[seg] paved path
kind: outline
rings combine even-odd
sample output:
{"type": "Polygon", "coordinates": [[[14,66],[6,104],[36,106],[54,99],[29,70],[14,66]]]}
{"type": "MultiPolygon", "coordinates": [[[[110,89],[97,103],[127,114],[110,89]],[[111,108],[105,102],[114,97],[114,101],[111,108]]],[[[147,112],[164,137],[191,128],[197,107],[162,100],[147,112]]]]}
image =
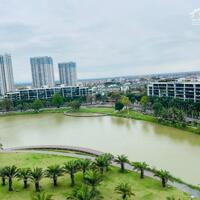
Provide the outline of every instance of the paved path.
{"type": "MultiPolygon", "coordinates": [[[[85,159],[95,160],[95,156],[98,156],[104,153],[102,152],[87,148],[70,146],[59,146],[51,145],[48,145],[44,146],[21,147],[13,148],[7,148],[1,151],[4,152],[10,153],[15,152],[27,152],[43,154],[54,155],[58,155],[70,157],[85,159]],[[74,151],[78,153],[69,152],[65,152],[53,151],[50,150],[63,150],[74,151]],[[81,154],[77,154],[79,153],[86,153],[91,155],[81,154]]],[[[195,197],[200,199],[200,191],[193,189],[190,187],[182,183],[174,182],[169,181],[168,184],[169,185],[174,187],[184,192],[185,192],[192,196],[190,197],[195,197]]],[[[145,175],[152,178],[157,179],[159,178],[155,177],[153,173],[149,171],[145,171],[145,175]]],[[[133,168],[130,164],[126,164],[126,169],[131,170],[133,170],[133,168]]],[[[112,166],[120,167],[120,165],[115,162],[112,162],[112,166]]]]}

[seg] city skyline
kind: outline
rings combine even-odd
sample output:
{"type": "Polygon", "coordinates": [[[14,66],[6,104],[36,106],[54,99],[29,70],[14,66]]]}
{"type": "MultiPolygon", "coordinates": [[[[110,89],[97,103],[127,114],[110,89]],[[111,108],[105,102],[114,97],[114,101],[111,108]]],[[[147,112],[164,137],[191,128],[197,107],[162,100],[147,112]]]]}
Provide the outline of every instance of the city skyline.
{"type": "MultiPolygon", "coordinates": [[[[0,11],[2,14],[0,21],[0,39],[1,43],[0,52],[8,52],[12,55],[14,75],[16,82],[24,82],[31,81],[31,72],[29,64],[29,57],[36,57],[40,55],[48,55],[53,57],[55,64],[62,60],[75,60],[79,65],[78,77],[81,79],[90,78],[110,77],[124,75],[137,75],[157,73],[188,71],[198,71],[200,67],[200,49],[198,42],[200,39],[200,24],[194,25],[191,13],[198,11],[199,5],[198,0],[192,0],[188,2],[184,2],[180,0],[174,1],[170,0],[165,2],[158,0],[153,3],[146,0],[139,2],[135,0],[118,1],[110,0],[109,2],[104,0],[98,1],[87,0],[83,2],[79,0],[62,0],[58,3],[52,0],[48,1],[44,0],[27,1],[23,0],[8,1],[2,0],[0,4],[0,11]],[[149,10],[143,8],[144,4],[149,10]]],[[[58,80],[59,75],[57,67],[55,73],[55,79],[58,80]]]]}

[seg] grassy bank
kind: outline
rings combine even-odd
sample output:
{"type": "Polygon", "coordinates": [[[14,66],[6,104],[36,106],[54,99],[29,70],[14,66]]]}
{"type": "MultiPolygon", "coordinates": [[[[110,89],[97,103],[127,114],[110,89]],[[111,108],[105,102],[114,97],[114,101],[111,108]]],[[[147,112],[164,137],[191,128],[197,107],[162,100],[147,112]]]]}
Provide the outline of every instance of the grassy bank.
{"type": "MultiPolygon", "coordinates": [[[[112,167],[110,171],[105,174],[104,180],[100,186],[99,189],[104,197],[105,200],[114,200],[119,199],[119,195],[114,192],[115,186],[121,182],[128,182],[133,187],[134,193],[137,195],[133,198],[136,200],[165,200],[169,196],[173,196],[177,199],[185,200],[189,198],[188,195],[174,188],[170,187],[163,189],[160,182],[151,178],[145,177],[144,181],[140,179],[138,174],[134,172],[128,172],[124,174],[120,173],[118,168],[112,167]]],[[[30,153],[0,153],[0,166],[11,165],[15,165],[18,167],[28,167],[32,168],[38,166],[36,167],[41,167],[44,169],[48,166],[54,164],[62,164],[74,158],[67,158],[69,157],[60,156],[46,155],[30,153]]],[[[68,174],[58,179],[59,186],[55,189],[52,185],[52,181],[48,178],[44,178],[41,182],[42,190],[46,192],[54,195],[54,199],[59,200],[66,200],[66,193],[70,193],[72,189],[70,186],[70,179],[68,174]]],[[[7,186],[4,187],[0,186],[0,199],[5,200],[29,200],[34,193],[34,188],[32,182],[28,189],[23,189],[22,181],[15,179],[14,182],[14,192],[8,192],[7,186]]],[[[77,185],[80,185],[82,180],[82,173],[78,173],[76,176],[76,181],[77,185]]]]}
{"type": "Polygon", "coordinates": [[[130,110],[129,112],[127,111],[116,112],[113,108],[81,108],[79,112],[94,113],[98,113],[107,114],[107,115],[120,117],[129,118],[137,120],[142,120],[157,123],[163,125],[172,127],[197,134],[199,134],[199,131],[196,129],[192,127],[187,126],[185,127],[178,126],[178,125],[167,122],[160,121],[155,117],[151,115],[143,114],[143,113],[130,110]]]}

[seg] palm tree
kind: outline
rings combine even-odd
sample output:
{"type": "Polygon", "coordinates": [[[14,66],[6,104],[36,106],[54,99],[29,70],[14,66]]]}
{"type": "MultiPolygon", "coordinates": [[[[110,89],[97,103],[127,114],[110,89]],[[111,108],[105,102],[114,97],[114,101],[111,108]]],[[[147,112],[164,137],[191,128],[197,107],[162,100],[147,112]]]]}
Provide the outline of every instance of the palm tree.
{"type": "Polygon", "coordinates": [[[9,185],[9,189],[7,190],[12,191],[13,191],[12,184],[13,177],[14,178],[17,176],[18,172],[18,171],[17,167],[13,165],[14,166],[6,166],[4,170],[5,170],[5,174],[7,178],[8,176],[9,185]]]}
{"type": "Polygon", "coordinates": [[[28,186],[28,180],[30,177],[31,172],[30,168],[21,168],[23,169],[19,169],[18,175],[17,175],[19,179],[22,179],[24,183],[24,188],[27,188],[28,186]]]}
{"type": "Polygon", "coordinates": [[[83,175],[84,176],[86,171],[90,169],[92,161],[91,163],[91,160],[87,159],[81,159],[79,160],[81,171],[82,169],[83,175]]]}
{"type": "Polygon", "coordinates": [[[32,198],[32,200],[53,200],[52,195],[43,193],[39,193],[35,194],[32,198]]]}
{"type": "Polygon", "coordinates": [[[53,179],[53,185],[56,186],[57,186],[57,179],[58,177],[63,175],[63,171],[62,167],[61,167],[58,165],[51,165],[53,166],[49,166],[46,171],[46,176],[53,179]]]}
{"type": "Polygon", "coordinates": [[[156,176],[160,178],[162,182],[162,186],[165,187],[166,187],[168,180],[172,178],[172,177],[168,171],[162,170],[156,170],[154,176],[156,176]]]}
{"type": "Polygon", "coordinates": [[[106,153],[102,155],[106,160],[106,171],[108,171],[108,169],[112,162],[114,158],[114,156],[113,155],[109,153],[106,153]]]}
{"type": "Polygon", "coordinates": [[[38,192],[40,191],[40,182],[44,175],[44,173],[42,169],[43,168],[39,168],[37,167],[32,170],[30,176],[31,174],[31,178],[35,185],[35,191],[38,192]]]}
{"type": "Polygon", "coordinates": [[[0,176],[2,179],[2,186],[5,186],[6,184],[6,179],[5,168],[1,168],[0,171],[0,176]]]}
{"type": "Polygon", "coordinates": [[[148,168],[148,164],[144,162],[133,162],[132,165],[134,168],[135,169],[139,170],[140,172],[140,178],[143,179],[144,177],[144,170],[148,168]]]}
{"type": "Polygon", "coordinates": [[[103,175],[103,172],[106,170],[107,171],[113,159],[114,158],[112,154],[108,153],[104,153],[106,154],[103,154],[97,157],[95,161],[95,165],[99,168],[100,171],[103,175]]]}
{"type": "Polygon", "coordinates": [[[117,187],[116,185],[115,191],[118,193],[122,195],[122,199],[125,200],[132,196],[136,196],[135,195],[132,191],[132,190],[131,186],[127,183],[120,183],[117,187]]]}
{"type": "Polygon", "coordinates": [[[90,170],[88,171],[87,171],[84,177],[84,183],[92,187],[92,190],[91,191],[93,196],[97,196],[95,195],[99,192],[96,189],[96,188],[102,181],[102,176],[99,171],[95,170],[90,170]]]}
{"type": "Polygon", "coordinates": [[[76,160],[72,160],[64,164],[64,171],[69,174],[70,174],[71,180],[71,186],[74,186],[75,184],[75,180],[74,176],[76,172],[77,173],[80,169],[80,165],[78,161],[76,160]]]}
{"type": "Polygon", "coordinates": [[[121,172],[124,172],[125,170],[125,163],[129,163],[128,157],[125,155],[118,155],[116,159],[115,158],[115,163],[116,161],[119,165],[120,163],[121,168],[121,172]]]}
{"type": "Polygon", "coordinates": [[[98,156],[95,160],[95,161],[96,168],[97,166],[100,171],[102,175],[103,174],[105,169],[106,169],[107,165],[107,161],[106,157],[105,157],[101,155],[102,156],[98,156]]]}
{"type": "Polygon", "coordinates": [[[72,200],[95,200],[93,199],[98,200],[102,198],[99,193],[94,196],[93,196],[91,191],[88,186],[82,185],[81,187],[74,190],[71,195],[68,196],[67,199],[72,200]]]}

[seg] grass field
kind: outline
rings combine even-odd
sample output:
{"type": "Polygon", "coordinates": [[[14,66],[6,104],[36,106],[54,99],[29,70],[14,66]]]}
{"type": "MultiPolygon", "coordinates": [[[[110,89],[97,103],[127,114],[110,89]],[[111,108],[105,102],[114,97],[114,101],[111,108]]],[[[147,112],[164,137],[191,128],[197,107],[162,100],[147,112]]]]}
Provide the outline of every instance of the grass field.
{"type": "MultiPolygon", "coordinates": [[[[124,174],[120,173],[118,168],[112,167],[109,172],[105,174],[104,180],[99,187],[99,189],[105,200],[117,200],[120,196],[114,192],[115,186],[121,182],[127,182],[132,185],[133,190],[136,195],[133,199],[138,200],[165,200],[169,196],[173,196],[177,199],[186,200],[188,199],[188,195],[176,189],[171,187],[164,189],[161,187],[161,183],[158,181],[147,177],[143,180],[140,179],[138,174],[134,172],[127,172],[124,174]]],[[[41,154],[25,153],[0,153],[0,167],[8,165],[15,165],[20,168],[21,167],[28,167],[32,168],[38,166],[36,167],[41,167],[44,169],[48,166],[54,164],[62,164],[74,158],[72,158],[61,156],[57,156],[41,154]]],[[[70,179],[68,174],[58,179],[59,186],[55,188],[52,186],[52,182],[49,178],[45,178],[41,181],[42,191],[52,194],[55,200],[66,200],[66,194],[70,193],[73,190],[70,186],[70,179]]],[[[13,184],[14,190],[13,192],[8,192],[7,186],[4,187],[0,186],[0,200],[29,200],[34,193],[33,183],[30,183],[29,189],[23,189],[23,185],[22,181],[15,179],[13,184]]],[[[78,173],[76,176],[76,185],[80,185],[82,180],[82,173],[78,173]]]]}

